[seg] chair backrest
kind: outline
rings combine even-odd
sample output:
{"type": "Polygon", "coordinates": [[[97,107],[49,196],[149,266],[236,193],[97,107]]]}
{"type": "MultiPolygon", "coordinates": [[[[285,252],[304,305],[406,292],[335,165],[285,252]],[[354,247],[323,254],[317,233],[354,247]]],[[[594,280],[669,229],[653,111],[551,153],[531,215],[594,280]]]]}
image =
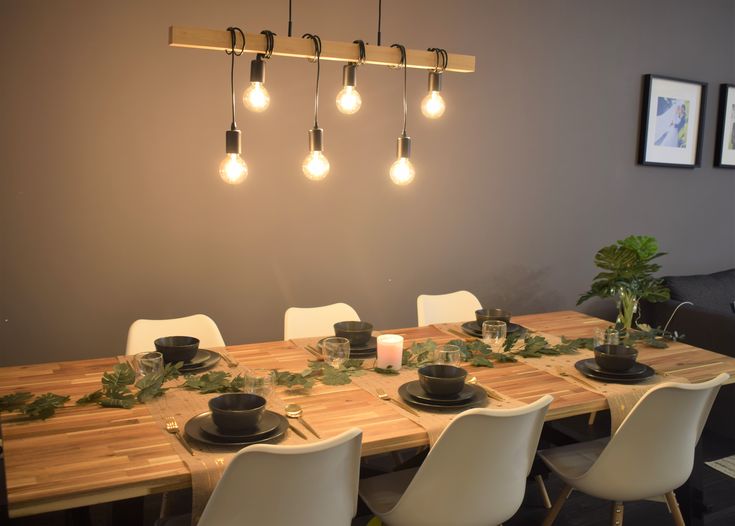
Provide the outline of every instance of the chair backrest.
{"type": "Polygon", "coordinates": [[[129,329],[128,334],[125,354],[130,355],[155,350],[154,340],[160,337],[169,336],[190,336],[199,338],[201,348],[226,346],[223,338],[215,322],[205,314],[196,314],[190,316],[172,319],[154,320],[139,319],[132,323],[129,329]]]}
{"type": "Polygon", "coordinates": [[[334,526],[348,526],[356,513],[362,433],[360,429],[353,428],[337,436],[313,444],[296,446],[254,445],[243,449],[235,455],[212,494],[202,515],[199,526],[242,526],[246,525],[291,526],[296,524],[334,526]]]}
{"type": "Polygon", "coordinates": [[[394,508],[383,516],[387,524],[420,524],[424,526],[485,526],[489,524],[499,524],[509,519],[521,505],[525,492],[526,480],[533,462],[546,412],[554,397],[546,395],[534,403],[515,409],[471,409],[460,414],[444,431],[394,508]]]}
{"type": "Polygon", "coordinates": [[[429,295],[423,294],[418,296],[417,301],[417,317],[419,326],[423,326],[438,323],[448,323],[475,320],[475,311],[482,308],[481,304],[475,295],[465,290],[461,290],[456,292],[440,295],[429,295]]]}
{"type": "Polygon", "coordinates": [[[707,382],[696,384],[665,383],[652,389],[641,398],[623,422],[595,463],[574,486],[593,496],[619,501],[634,500],[663,495],[682,485],[688,478],[692,471],[695,447],[720,387],[730,376],[724,373],[707,382]]]}
{"type": "Polygon", "coordinates": [[[336,303],[327,306],[307,308],[292,307],[286,310],[284,318],[284,340],[309,337],[334,335],[333,324],[342,321],[361,321],[355,309],[344,303],[336,303]]]}

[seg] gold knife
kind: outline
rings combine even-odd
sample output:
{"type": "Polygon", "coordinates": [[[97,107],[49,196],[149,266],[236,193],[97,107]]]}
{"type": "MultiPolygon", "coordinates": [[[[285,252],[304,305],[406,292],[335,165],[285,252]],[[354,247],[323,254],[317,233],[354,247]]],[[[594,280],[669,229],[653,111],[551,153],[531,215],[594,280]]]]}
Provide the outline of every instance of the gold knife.
{"type": "Polygon", "coordinates": [[[293,425],[289,423],[288,425],[291,430],[297,435],[303,439],[306,440],[308,440],[307,436],[297,428],[293,426],[293,425]]]}

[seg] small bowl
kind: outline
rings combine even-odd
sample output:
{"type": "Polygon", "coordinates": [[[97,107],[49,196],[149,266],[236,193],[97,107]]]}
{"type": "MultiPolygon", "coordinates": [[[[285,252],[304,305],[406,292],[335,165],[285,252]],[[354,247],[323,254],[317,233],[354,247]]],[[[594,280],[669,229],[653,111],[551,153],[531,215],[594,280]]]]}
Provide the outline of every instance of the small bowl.
{"type": "Polygon", "coordinates": [[[505,322],[506,324],[510,323],[511,316],[511,312],[501,309],[496,308],[492,309],[480,309],[475,311],[477,324],[481,327],[484,321],[494,320],[501,321],[505,322]]]}
{"type": "Polygon", "coordinates": [[[595,347],[595,360],[597,364],[602,370],[614,372],[625,372],[635,365],[637,359],[638,351],[631,347],[623,345],[614,345],[606,344],[595,347]]]}
{"type": "Polygon", "coordinates": [[[335,336],[340,337],[347,338],[350,342],[351,345],[360,346],[367,344],[372,335],[373,327],[371,323],[360,321],[343,321],[334,324],[335,336]]]}
{"type": "Polygon", "coordinates": [[[192,360],[197,353],[200,344],[200,340],[196,338],[188,336],[168,336],[154,340],[155,349],[162,354],[165,363],[171,363],[182,362],[186,363],[192,360]]]}
{"type": "Polygon", "coordinates": [[[230,433],[250,430],[256,428],[260,421],[266,405],[266,400],[261,396],[249,393],[230,393],[218,396],[209,400],[209,405],[212,415],[212,419],[215,424],[221,431],[230,433]]]}
{"type": "Polygon", "coordinates": [[[422,389],[428,394],[439,397],[447,397],[455,395],[461,392],[464,387],[467,371],[462,368],[451,365],[428,365],[422,367],[418,370],[419,382],[422,389]]]}

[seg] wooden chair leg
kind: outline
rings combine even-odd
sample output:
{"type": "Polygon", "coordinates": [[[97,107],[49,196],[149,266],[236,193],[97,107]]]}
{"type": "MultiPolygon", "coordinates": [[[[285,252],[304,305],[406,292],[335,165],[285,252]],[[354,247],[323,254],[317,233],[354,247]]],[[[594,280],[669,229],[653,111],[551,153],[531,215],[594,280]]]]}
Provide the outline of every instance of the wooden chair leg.
{"type": "Polygon", "coordinates": [[[552,505],[542,476],[540,474],[536,474],[534,479],[538,487],[539,492],[542,498],[545,509],[551,509],[552,505]]]}
{"type": "Polygon", "coordinates": [[[679,508],[678,502],[675,495],[673,491],[666,493],[665,497],[670,511],[673,517],[676,526],[685,526],[685,521],[684,523],[683,517],[679,508]]]}
{"type": "Polygon", "coordinates": [[[561,510],[566,500],[572,492],[573,488],[569,485],[565,485],[561,492],[559,496],[547,514],[541,526],[551,526],[561,510]]]}
{"type": "Polygon", "coordinates": [[[594,411],[590,413],[588,420],[588,426],[593,426],[595,422],[597,414],[597,411],[594,411]]]}
{"type": "Polygon", "coordinates": [[[611,526],[623,526],[623,516],[624,506],[622,502],[617,501],[613,502],[612,509],[612,513],[611,526]]]}

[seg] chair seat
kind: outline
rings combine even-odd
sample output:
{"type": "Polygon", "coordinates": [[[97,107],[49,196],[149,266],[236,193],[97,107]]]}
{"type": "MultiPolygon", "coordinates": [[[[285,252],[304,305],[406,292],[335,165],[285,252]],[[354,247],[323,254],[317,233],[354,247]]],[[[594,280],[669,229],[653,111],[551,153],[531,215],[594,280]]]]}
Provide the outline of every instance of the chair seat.
{"type": "Polygon", "coordinates": [[[414,477],[419,468],[412,468],[382,475],[371,477],[360,481],[359,490],[359,495],[366,503],[373,513],[380,514],[386,513],[392,509],[397,503],[414,477]]]}
{"type": "Polygon", "coordinates": [[[558,447],[540,451],[538,454],[548,467],[554,471],[562,478],[566,480],[578,478],[586,473],[595,462],[609,441],[609,437],[601,439],[558,447]]]}

